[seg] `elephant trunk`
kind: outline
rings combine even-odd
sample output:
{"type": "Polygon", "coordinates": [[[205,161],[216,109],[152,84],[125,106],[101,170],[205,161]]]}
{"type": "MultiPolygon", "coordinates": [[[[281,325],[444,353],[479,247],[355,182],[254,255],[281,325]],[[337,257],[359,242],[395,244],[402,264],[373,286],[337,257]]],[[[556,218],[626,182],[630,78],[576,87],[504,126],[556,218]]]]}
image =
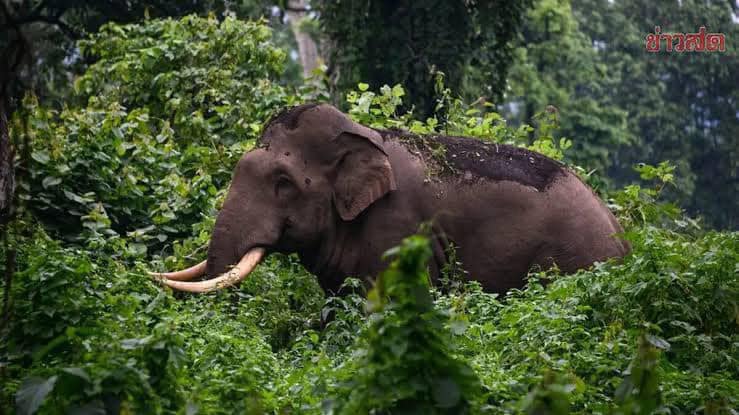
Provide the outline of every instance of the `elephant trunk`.
{"type": "Polygon", "coordinates": [[[231,198],[229,197],[218,216],[212,233],[207,255],[207,265],[204,272],[209,276],[219,275],[226,271],[240,260],[245,253],[254,246],[248,241],[247,232],[243,229],[245,225],[243,222],[244,211],[240,215],[233,209],[231,209],[231,198]]]}

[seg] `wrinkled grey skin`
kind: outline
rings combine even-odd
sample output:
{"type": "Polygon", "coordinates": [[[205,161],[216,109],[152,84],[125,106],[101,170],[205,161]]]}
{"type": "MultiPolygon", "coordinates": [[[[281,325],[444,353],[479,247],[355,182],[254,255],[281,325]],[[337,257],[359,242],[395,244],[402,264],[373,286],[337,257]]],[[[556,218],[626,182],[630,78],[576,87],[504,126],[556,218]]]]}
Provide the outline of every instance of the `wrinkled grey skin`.
{"type": "Polygon", "coordinates": [[[269,252],[297,253],[307,269],[316,275],[323,290],[334,294],[348,275],[370,280],[387,265],[381,259],[382,253],[418,230],[421,223],[432,222],[434,256],[429,266],[435,280],[446,261],[449,244],[456,246],[456,256],[472,279],[479,281],[486,291],[502,293],[523,286],[526,273],[533,267],[549,268],[555,263],[562,271],[571,272],[608,258],[625,256],[629,246],[613,235],[623,231],[614,217],[592,190],[566,168],[540,154],[508,146],[484,143],[470,138],[442,137],[415,137],[395,131],[378,131],[359,125],[333,107],[325,104],[299,106],[281,113],[268,124],[257,148],[246,153],[236,166],[231,187],[216,223],[208,253],[207,275],[222,273],[252,247],[264,247],[269,252]],[[432,156],[428,148],[436,149],[441,158],[432,156]]]}

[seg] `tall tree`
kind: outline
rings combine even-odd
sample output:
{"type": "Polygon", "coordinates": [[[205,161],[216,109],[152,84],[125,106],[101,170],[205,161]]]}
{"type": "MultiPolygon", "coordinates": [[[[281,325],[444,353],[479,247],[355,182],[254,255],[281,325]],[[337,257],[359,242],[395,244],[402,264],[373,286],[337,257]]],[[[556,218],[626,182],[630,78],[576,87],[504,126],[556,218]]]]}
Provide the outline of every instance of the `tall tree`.
{"type": "Polygon", "coordinates": [[[285,11],[294,36],[296,41],[304,78],[310,78],[317,67],[319,59],[318,50],[316,43],[309,33],[302,27],[306,20],[306,15],[308,11],[308,5],[306,0],[288,0],[285,11]]]}
{"type": "Polygon", "coordinates": [[[539,0],[527,14],[508,80],[507,105],[503,106],[506,117],[515,123],[531,123],[537,114],[550,105],[559,109],[561,134],[573,140],[574,148],[567,153],[570,159],[580,165],[603,172],[615,163],[617,154],[614,150],[632,141],[633,137],[628,129],[626,112],[613,102],[612,89],[616,81],[600,60],[598,46],[594,46],[590,38],[580,30],[578,22],[573,15],[569,0],[539,0]]]}
{"type": "Polygon", "coordinates": [[[0,219],[5,218],[11,207],[14,176],[12,140],[8,133],[7,119],[18,106],[21,97],[29,90],[45,102],[68,99],[73,75],[81,73],[86,60],[77,49],[76,42],[108,22],[131,22],[150,18],[171,16],[176,17],[191,13],[234,13],[240,16],[256,18],[265,15],[270,2],[256,0],[245,0],[237,3],[221,0],[196,0],[188,2],[174,2],[163,0],[133,0],[124,2],[105,0],[91,0],[82,2],[73,0],[0,0],[0,56],[4,56],[0,63],[0,219]]]}
{"type": "Polygon", "coordinates": [[[473,73],[477,83],[476,94],[481,91],[494,101],[502,96],[512,50],[511,41],[517,35],[528,1],[482,0],[478,1],[410,0],[348,0],[343,2],[319,1],[320,18],[323,30],[329,41],[329,72],[336,90],[344,91],[361,81],[376,85],[402,83],[418,112],[423,115],[430,115],[435,109],[434,71],[442,71],[446,76],[445,83],[455,91],[461,90],[466,78],[466,68],[475,67],[473,73]]]}
{"type": "Polygon", "coordinates": [[[625,147],[617,154],[619,162],[611,172],[618,177],[628,178],[625,173],[633,164],[644,161],[653,163],[663,160],[673,160],[677,165],[681,184],[673,189],[674,197],[695,214],[702,214],[715,226],[735,228],[739,225],[739,200],[736,196],[739,192],[739,86],[739,56],[731,40],[739,38],[739,29],[731,3],[724,0],[676,0],[657,3],[641,0],[610,2],[606,0],[573,0],[575,15],[585,34],[603,46],[599,56],[613,77],[619,80],[613,91],[614,101],[628,113],[629,128],[639,141],[633,146],[625,147]],[[651,53],[645,52],[645,36],[655,31],[655,26],[660,26],[663,33],[696,33],[702,25],[710,32],[724,33],[728,45],[725,52],[651,53]]]}
{"type": "Polygon", "coordinates": [[[0,100],[0,226],[4,226],[11,215],[13,207],[13,199],[15,184],[15,174],[13,166],[13,149],[10,144],[10,140],[8,128],[8,119],[4,108],[5,104],[0,100]]]}
{"type": "Polygon", "coordinates": [[[739,226],[739,199],[739,114],[737,110],[739,98],[739,56],[730,41],[739,37],[739,30],[730,1],[669,0],[657,3],[644,0],[611,1],[607,0],[571,0],[547,0],[538,0],[526,20],[511,74],[511,90],[506,107],[512,118],[528,123],[534,113],[551,104],[561,109],[562,133],[572,139],[577,147],[571,153],[577,163],[604,171],[615,184],[622,185],[634,180],[633,165],[642,162],[654,164],[668,159],[677,165],[677,186],[669,190],[670,196],[694,214],[703,215],[711,225],[732,228],[739,226]],[[645,36],[655,30],[659,25],[664,33],[695,33],[704,25],[709,32],[724,33],[727,43],[727,52],[650,53],[645,50],[645,36]]]}
{"type": "Polygon", "coordinates": [[[127,1],[93,0],[84,1],[66,0],[0,0],[0,49],[2,56],[11,57],[0,64],[0,79],[3,92],[9,104],[6,110],[11,112],[24,92],[31,89],[41,98],[64,96],[70,81],[68,75],[70,71],[79,73],[81,68],[74,63],[81,61],[79,54],[75,51],[76,41],[97,30],[107,22],[129,23],[155,17],[177,17],[192,13],[204,14],[210,12],[220,14],[229,11],[244,17],[262,17],[269,3],[258,0],[247,0],[235,4],[222,0],[196,0],[185,2],[175,2],[164,0],[131,0],[127,1]],[[54,93],[55,88],[62,88],[58,93],[54,93]]]}
{"type": "MultiPolygon", "coordinates": [[[[108,20],[127,21],[143,18],[145,14],[164,15],[183,15],[199,5],[195,2],[184,7],[164,1],[136,1],[120,2],[101,0],[82,2],[67,0],[26,0],[16,1],[0,0],[0,54],[4,57],[0,65],[0,212],[6,212],[13,198],[5,192],[12,187],[14,174],[13,170],[11,141],[8,132],[7,119],[18,104],[20,97],[30,89],[42,97],[50,96],[55,87],[55,78],[65,78],[76,58],[73,52],[74,42],[81,38],[86,32],[95,30],[108,20]]],[[[67,79],[64,88],[65,92],[71,82],[67,79]]]]}

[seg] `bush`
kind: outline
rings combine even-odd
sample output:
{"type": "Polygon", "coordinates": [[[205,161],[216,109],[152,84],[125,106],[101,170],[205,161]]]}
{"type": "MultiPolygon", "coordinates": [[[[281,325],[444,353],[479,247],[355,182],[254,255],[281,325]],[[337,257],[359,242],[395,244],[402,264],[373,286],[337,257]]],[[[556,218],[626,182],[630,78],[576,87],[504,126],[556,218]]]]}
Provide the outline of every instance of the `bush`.
{"type": "MultiPolygon", "coordinates": [[[[371,316],[364,315],[367,303],[357,280],[345,281],[346,297],[325,299],[315,280],[290,257],[270,256],[239,289],[199,296],[172,293],[156,285],[143,271],[153,266],[172,268],[203,257],[220,196],[225,193],[231,168],[256,137],[272,109],[305,99],[274,84],[283,53],[271,47],[262,24],[188,17],[179,21],[157,20],[130,26],[109,26],[82,46],[99,60],[77,81],[77,95],[61,113],[27,98],[25,112],[14,117],[13,134],[18,143],[29,141],[21,193],[29,208],[7,227],[0,255],[17,250],[17,269],[10,287],[3,278],[0,288],[10,294],[9,314],[0,329],[0,408],[16,407],[16,413],[188,413],[275,413],[400,412],[410,405],[430,412],[511,413],[693,413],[728,414],[739,405],[738,302],[739,233],[704,231],[675,207],[658,203],[660,192],[673,181],[669,164],[638,167],[643,179],[657,184],[631,185],[607,199],[626,227],[634,251],[620,263],[602,263],[573,275],[531,274],[528,286],[501,299],[458,276],[453,265],[445,269],[445,291],[428,290],[423,263],[429,252],[422,239],[412,238],[394,252],[400,254],[369,295],[371,316]],[[319,320],[332,315],[333,320],[319,330],[319,320]]],[[[400,85],[373,91],[365,83],[347,95],[351,117],[373,126],[406,128],[413,132],[466,135],[533,148],[560,159],[571,143],[557,135],[558,112],[544,110],[534,127],[510,128],[502,117],[483,106],[469,106],[455,99],[437,78],[445,118],[420,120],[397,111],[405,93],[400,85]]],[[[599,180],[572,166],[590,183],[599,180]]]]}
{"type": "Polygon", "coordinates": [[[347,370],[350,379],[345,386],[345,395],[337,401],[336,412],[342,414],[396,413],[453,414],[468,413],[480,392],[478,379],[470,367],[452,355],[450,334],[444,327],[445,318],[439,310],[435,309],[429,291],[429,278],[427,264],[432,252],[428,240],[420,236],[413,236],[404,240],[400,246],[385,254],[395,258],[387,270],[378,277],[375,287],[369,294],[369,305],[373,313],[368,319],[370,323],[360,337],[355,351],[356,365],[347,370]]]}
{"type": "Polygon", "coordinates": [[[101,248],[111,236],[130,236],[134,243],[124,248],[118,245],[110,248],[112,254],[138,254],[159,249],[170,241],[194,234],[192,226],[215,214],[217,201],[227,187],[233,167],[244,151],[250,148],[271,112],[291,102],[291,97],[273,80],[282,71],[285,54],[270,43],[270,31],[263,23],[189,16],[179,20],[153,20],[141,25],[105,25],[99,33],[80,43],[81,52],[97,60],[75,83],[76,95],[61,112],[41,106],[30,96],[24,102],[24,109],[15,119],[11,133],[17,142],[29,144],[28,175],[22,183],[22,196],[34,212],[63,237],[83,242],[92,248],[101,248]]]}
{"type": "Polygon", "coordinates": [[[574,413],[607,413],[618,408],[617,393],[631,373],[630,362],[638,356],[639,338],[643,336],[647,344],[661,353],[654,357],[661,401],[659,409],[665,413],[686,413],[708,404],[726,408],[736,407],[739,388],[739,356],[732,350],[739,337],[736,324],[739,287],[734,268],[739,258],[739,235],[715,233],[692,237],[650,227],[631,231],[633,253],[621,264],[602,264],[572,276],[533,275],[526,289],[509,295],[504,302],[482,292],[476,284],[470,284],[459,294],[440,297],[438,307],[451,309],[461,336],[458,342],[487,389],[491,413],[515,413],[536,402],[521,400],[533,385],[558,385],[566,390],[574,413]],[[555,278],[545,289],[539,281],[555,278]]]}

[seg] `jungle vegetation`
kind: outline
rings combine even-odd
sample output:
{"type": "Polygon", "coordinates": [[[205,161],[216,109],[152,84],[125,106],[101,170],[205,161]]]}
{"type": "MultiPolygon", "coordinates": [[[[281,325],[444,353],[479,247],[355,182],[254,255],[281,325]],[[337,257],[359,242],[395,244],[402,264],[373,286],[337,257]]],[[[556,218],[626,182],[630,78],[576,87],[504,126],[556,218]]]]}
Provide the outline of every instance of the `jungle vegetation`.
{"type": "Polygon", "coordinates": [[[736,26],[730,2],[667,2],[660,7],[644,1],[538,0],[496,12],[504,2],[459,2],[448,21],[433,13],[449,2],[358,2],[222,2],[188,2],[188,8],[167,9],[168,2],[129,2],[122,11],[105,2],[44,1],[3,2],[3,27],[16,34],[0,40],[6,57],[20,56],[17,66],[3,68],[3,128],[10,143],[15,184],[11,208],[3,211],[0,343],[0,413],[41,414],[423,413],[560,414],[736,413],[739,403],[739,235],[736,231],[737,141],[736,26]],[[447,266],[441,287],[430,287],[425,267],[429,254],[424,228],[387,253],[392,263],[368,292],[357,279],[347,279],[345,297],[327,297],[294,257],[272,255],[239,288],[206,295],[181,295],[165,290],[145,273],[150,269],[178,269],[202,259],[237,158],[253,146],[267,119],[283,107],[310,101],[332,101],[367,126],[467,136],[528,147],[566,163],[598,191],[623,224],[634,251],[621,263],[603,263],[573,275],[532,271],[526,287],[499,298],[466,281],[454,260],[447,266]],[[728,37],[726,54],[646,55],[642,38],[658,23],[673,31],[694,31],[700,23],[728,37]],[[311,78],[303,81],[286,15],[297,10],[326,60],[311,78]],[[398,72],[412,56],[363,54],[366,48],[393,42],[408,24],[419,30],[406,40],[409,50],[425,51],[428,65],[398,72]],[[405,21],[410,7],[426,10],[430,19],[405,21]],[[394,13],[398,23],[375,35],[387,13],[394,13]],[[365,19],[346,32],[347,19],[365,19]],[[372,59],[397,59],[380,68],[372,59]],[[433,40],[419,35],[436,27],[433,40]],[[321,316],[334,315],[323,328],[321,316]]]}

